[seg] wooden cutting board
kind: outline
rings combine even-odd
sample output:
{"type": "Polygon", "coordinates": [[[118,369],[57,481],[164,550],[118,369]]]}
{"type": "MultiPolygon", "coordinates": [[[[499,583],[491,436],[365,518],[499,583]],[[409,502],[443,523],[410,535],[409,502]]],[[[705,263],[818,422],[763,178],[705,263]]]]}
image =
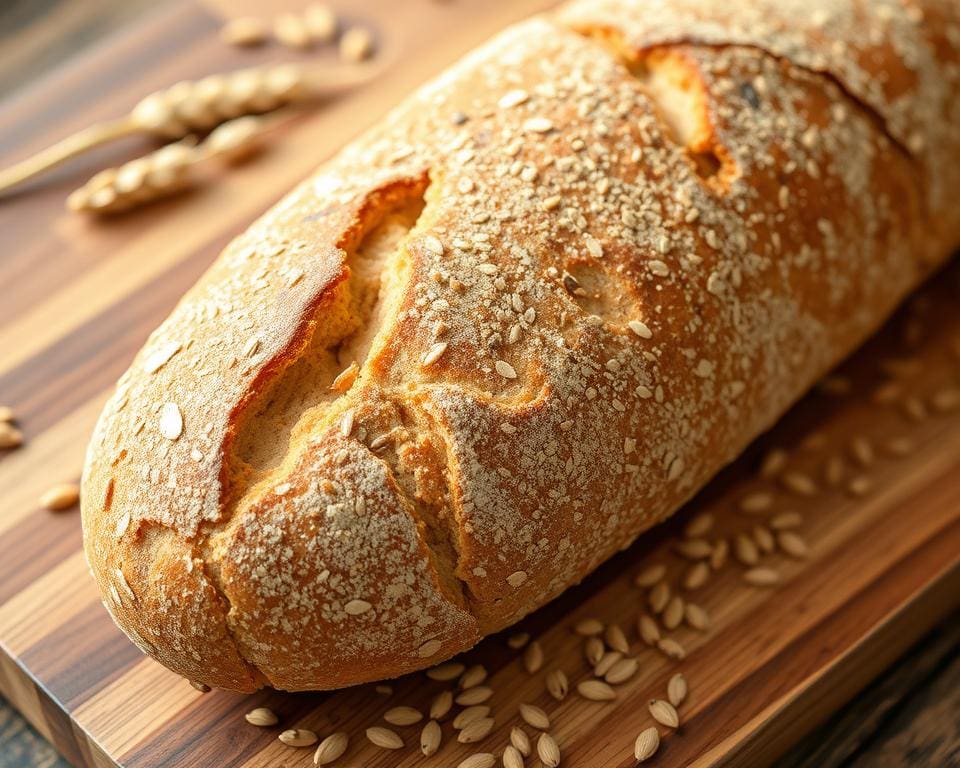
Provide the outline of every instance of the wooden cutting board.
{"type": "MultiPolygon", "coordinates": [[[[502,752],[522,701],[547,710],[567,766],[632,766],[634,737],[652,723],[646,701],[665,696],[668,678],[680,670],[690,682],[690,695],[680,708],[682,729],[665,734],[655,765],[765,765],[847,699],[960,601],[960,412],[951,394],[960,382],[960,263],[947,268],[820,392],[812,394],[670,523],[650,533],[583,583],[516,627],[538,640],[546,656],[542,670],[530,675],[504,637],[490,638],[464,659],[487,666],[497,727],[483,742],[467,746],[455,742],[449,716],[443,723],[444,745],[433,760],[421,758],[418,726],[397,729],[408,746],[394,753],[373,748],[362,735],[389,707],[407,703],[423,709],[445,685],[417,675],[394,682],[388,695],[370,686],[330,695],[200,693],[138,652],[109,621],[82,560],[79,515],[42,511],[35,500],[51,483],[77,478],[88,433],[111,386],[151,330],[232,236],[331,153],[421,82],[495,30],[547,4],[546,0],[432,2],[367,0],[341,6],[350,20],[370,22],[378,31],[382,69],[375,79],[278,129],[267,156],[184,197],[102,224],[63,212],[64,196],[97,169],[135,156],[149,145],[135,138],[91,153],[0,204],[0,402],[15,406],[28,443],[0,457],[0,690],[74,765],[103,767],[310,766],[312,750],[295,750],[278,742],[280,728],[257,729],[243,721],[244,712],[265,705],[280,714],[282,726],[349,732],[352,744],[339,766],[454,766],[471,751],[502,752]],[[716,518],[707,540],[730,540],[779,512],[800,512],[811,555],[801,562],[776,551],[762,560],[784,577],[776,588],[749,587],[733,557],[696,591],[678,586],[688,563],[674,552],[686,522],[705,510],[716,518]],[[544,673],[562,668],[573,686],[591,676],[572,623],[587,616],[622,625],[640,669],[610,703],[589,702],[572,693],[560,704],[545,692],[544,673]],[[635,621],[647,597],[632,578],[651,563],[664,563],[675,592],[709,612],[712,627],[704,634],[684,625],[669,634],[686,648],[686,659],[673,661],[639,641],[635,621]],[[786,449],[788,471],[810,478],[816,487],[809,497],[757,472],[761,457],[773,447],[786,449]],[[738,509],[740,499],[759,492],[772,495],[771,511],[751,517],[738,509]],[[835,488],[826,478],[841,468],[835,488]]],[[[216,39],[220,19],[253,9],[253,0],[193,0],[165,5],[133,27],[0,107],[0,165],[6,165],[94,121],[120,115],[147,92],[175,81],[281,57],[277,49],[251,53],[229,50],[216,39]]]]}

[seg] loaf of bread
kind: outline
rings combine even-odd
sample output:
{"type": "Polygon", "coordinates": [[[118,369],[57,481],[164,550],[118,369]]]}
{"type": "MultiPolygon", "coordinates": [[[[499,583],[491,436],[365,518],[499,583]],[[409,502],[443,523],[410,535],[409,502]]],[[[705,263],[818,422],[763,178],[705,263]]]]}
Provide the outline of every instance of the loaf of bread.
{"type": "Polygon", "coordinates": [[[678,508],[880,323],[960,242],[960,4],[949,0],[581,0],[507,30],[430,83],[307,180],[230,245],[145,345],[106,406],[88,451],[82,499],[86,553],[111,615],[141,649],[193,681],[241,691],[329,689],[398,675],[439,663],[548,602],[678,508]]]}

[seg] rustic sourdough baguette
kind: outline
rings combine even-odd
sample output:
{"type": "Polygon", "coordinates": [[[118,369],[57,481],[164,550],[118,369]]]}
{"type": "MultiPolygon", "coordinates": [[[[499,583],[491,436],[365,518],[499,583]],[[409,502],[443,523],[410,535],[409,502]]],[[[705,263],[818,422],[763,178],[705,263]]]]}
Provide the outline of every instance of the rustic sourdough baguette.
{"type": "Polygon", "coordinates": [[[960,12],[954,0],[584,0],[509,29],[426,87],[325,166],[232,243],[146,344],[105,409],[88,452],[82,495],[86,553],[111,615],[141,649],[191,680],[228,688],[326,689],[397,675],[437,663],[541,606],[677,508],[884,320],[898,302],[960,243],[960,96],[960,12]]]}

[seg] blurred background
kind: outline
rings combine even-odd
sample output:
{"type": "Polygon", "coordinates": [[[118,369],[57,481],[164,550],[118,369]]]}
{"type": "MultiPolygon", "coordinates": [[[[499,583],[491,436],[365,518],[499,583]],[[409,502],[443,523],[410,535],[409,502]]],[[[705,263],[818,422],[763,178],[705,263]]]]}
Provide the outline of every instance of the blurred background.
{"type": "MultiPolygon", "coordinates": [[[[211,211],[241,206],[237,219],[204,242],[205,257],[170,265],[173,276],[157,303],[124,315],[123,324],[97,332],[89,343],[96,349],[109,344],[118,350],[106,362],[97,387],[115,379],[146,333],[186,286],[190,285],[222,243],[278,195],[410,89],[496,29],[550,2],[503,0],[419,0],[345,3],[336,11],[340,29],[336,40],[323,39],[320,19],[313,30],[279,29],[274,24],[284,9],[297,10],[306,5],[289,0],[270,4],[248,0],[158,2],[154,0],[3,0],[0,13],[0,168],[73,130],[116,115],[116,105],[98,106],[98,88],[112,87],[111,76],[96,60],[105,43],[152,16],[173,35],[189,34],[195,19],[208,31],[229,20],[253,15],[264,23],[219,30],[220,47],[205,42],[218,70],[278,61],[320,62],[338,72],[368,72],[380,91],[368,95],[363,76],[349,82],[346,94],[333,77],[331,94],[349,101],[353,122],[332,121],[312,136],[297,131],[299,114],[278,126],[268,126],[267,151],[248,168],[204,167],[197,204],[211,211]],[[34,108],[33,89],[48,77],[60,78],[50,88],[53,120],[36,127],[36,139],[19,116],[34,108]],[[416,27],[443,29],[453,23],[458,33],[413,40],[416,27]],[[76,85],[69,73],[74,66],[99,78],[76,85]],[[250,201],[237,190],[261,188],[264,192],[250,201]],[[355,27],[361,31],[344,44],[343,33],[355,27]],[[189,6],[204,9],[199,13],[181,11],[189,6]]],[[[851,703],[789,753],[779,766],[960,766],[960,616],[945,621],[851,703]]],[[[66,218],[63,202],[101,168],[129,161],[157,146],[144,138],[125,138],[110,148],[99,148],[23,188],[22,192],[0,203],[0,264],[22,280],[0,312],[0,320],[33,310],[41,284],[94,265],[106,248],[121,247],[135,239],[144,220],[129,212],[111,224],[66,218]],[[44,260],[33,269],[16,262],[20,241],[10,233],[30,219],[31,232],[49,226],[61,237],[76,238],[78,253],[60,263],[55,239],[31,245],[44,260]]],[[[69,765],[0,697],[0,768],[48,767],[69,765]]],[[[164,69],[181,54],[196,77],[207,73],[201,57],[180,39],[134,34],[126,46],[142,44],[161,70],[138,85],[136,73],[116,72],[125,105],[170,81],[164,69]]],[[[37,386],[35,412],[41,413],[46,402],[75,404],[100,390],[84,390],[91,371],[78,370],[49,392],[37,386]]],[[[195,222],[174,199],[155,201],[147,216],[166,216],[183,233],[195,222]]],[[[34,321],[40,337],[58,313],[52,309],[34,321]]],[[[91,213],[90,196],[76,199],[81,212],[91,213]]],[[[64,463],[64,474],[78,471],[79,455],[71,468],[64,463]]],[[[51,528],[51,541],[78,533],[62,534],[51,528]]],[[[78,527],[78,519],[49,525],[78,527]]],[[[146,286],[151,275],[133,275],[146,286]]],[[[30,355],[45,349],[39,340],[30,355]]]]}

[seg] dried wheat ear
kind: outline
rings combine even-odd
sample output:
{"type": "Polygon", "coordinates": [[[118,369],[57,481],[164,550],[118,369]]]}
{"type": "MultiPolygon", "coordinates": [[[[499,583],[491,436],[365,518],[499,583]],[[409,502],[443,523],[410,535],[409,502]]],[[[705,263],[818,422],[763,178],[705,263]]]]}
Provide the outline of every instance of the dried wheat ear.
{"type": "Polygon", "coordinates": [[[133,134],[142,133],[168,140],[182,139],[196,133],[205,133],[226,122],[242,116],[264,114],[287,106],[303,104],[370,80],[371,72],[368,68],[344,67],[320,70],[293,64],[247,68],[228,73],[211,75],[195,81],[181,81],[169,87],[150,94],[139,101],[128,115],[114,120],[95,124],[72,135],[30,158],[0,172],[0,194],[5,191],[96,146],[133,134]]]}
{"type": "Polygon", "coordinates": [[[196,183],[195,167],[207,159],[218,158],[230,163],[241,162],[262,147],[262,136],[270,126],[264,117],[246,116],[228,121],[216,127],[200,145],[190,138],[168,145],[116,168],[108,168],[98,173],[68,197],[66,202],[68,210],[102,214],[119,213],[170,195],[196,183]]]}

